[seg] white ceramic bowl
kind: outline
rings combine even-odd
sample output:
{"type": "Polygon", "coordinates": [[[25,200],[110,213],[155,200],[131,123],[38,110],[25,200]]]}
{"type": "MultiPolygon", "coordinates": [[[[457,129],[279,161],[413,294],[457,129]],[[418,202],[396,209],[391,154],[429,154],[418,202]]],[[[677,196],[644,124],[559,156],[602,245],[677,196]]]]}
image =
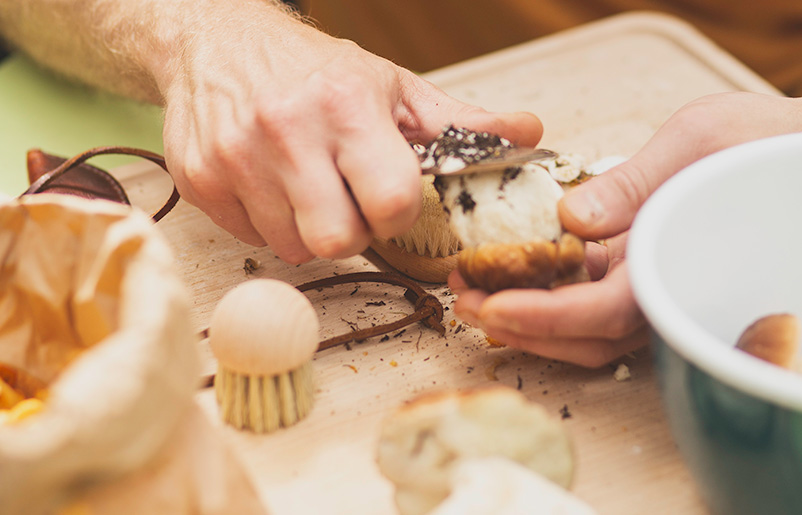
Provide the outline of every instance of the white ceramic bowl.
{"type": "Polygon", "coordinates": [[[771,365],[733,348],[741,332],[756,319],[769,313],[788,312],[802,317],[802,133],[760,140],[728,149],[698,161],[666,182],[646,203],[637,216],[628,241],[628,263],[635,298],[653,328],[659,376],[665,406],[677,444],[699,484],[700,493],[714,513],[802,513],[802,375],[771,365]]]}

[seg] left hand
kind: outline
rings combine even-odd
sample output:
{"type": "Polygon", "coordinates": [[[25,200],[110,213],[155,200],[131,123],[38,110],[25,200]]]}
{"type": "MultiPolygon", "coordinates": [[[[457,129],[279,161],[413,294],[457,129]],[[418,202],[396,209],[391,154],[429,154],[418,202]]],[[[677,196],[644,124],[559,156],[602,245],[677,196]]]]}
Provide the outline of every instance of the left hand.
{"type": "Polygon", "coordinates": [[[627,232],[641,205],[666,180],[700,158],[740,143],[781,134],[802,131],[802,99],[747,93],[722,93],[699,98],[678,110],[630,160],[573,189],[562,198],[559,207],[561,220],[567,230],[589,241],[605,239],[605,244],[587,243],[587,263],[592,282],[564,286],[551,290],[521,289],[506,290],[493,294],[469,289],[456,271],[448,278],[451,289],[460,296],[455,305],[456,314],[469,323],[485,330],[489,336],[507,345],[546,357],[590,367],[599,367],[648,343],[648,324],[636,303],[630,286],[625,259],[627,232]]]}
{"type": "Polygon", "coordinates": [[[636,304],[629,285],[624,257],[626,234],[609,239],[603,246],[592,242],[587,245],[587,264],[593,282],[568,285],[552,290],[526,289],[510,289],[491,294],[480,290],[470,289],[456,270],[449,276],[449,284],[453,292],[459,296],[455,306],[456,315],[472,325],[481,328],[491,337],[511,347],[518,348],[545,357],[589,367],[599,367],[644,345],[648,337],[648,326],[636,304]]]}

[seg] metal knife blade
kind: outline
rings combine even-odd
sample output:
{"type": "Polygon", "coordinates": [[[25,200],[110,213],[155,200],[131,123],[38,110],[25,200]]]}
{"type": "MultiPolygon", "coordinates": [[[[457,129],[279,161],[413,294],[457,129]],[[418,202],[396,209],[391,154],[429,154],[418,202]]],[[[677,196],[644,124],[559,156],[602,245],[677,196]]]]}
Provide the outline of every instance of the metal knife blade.
{"type": "Polygon", "coordinates": [[[437,166],[433,166],[422,170],[422,174],[429,174],[439,176],[454,176],[488,172],[502,170],[509,167],[553,158],[559,156],[556,152],[542,148],[514,147],[497,157],[486,158],[476,162],[465,164],[462,168],[454,169],[447,168],[444,170],[437,166]]]}

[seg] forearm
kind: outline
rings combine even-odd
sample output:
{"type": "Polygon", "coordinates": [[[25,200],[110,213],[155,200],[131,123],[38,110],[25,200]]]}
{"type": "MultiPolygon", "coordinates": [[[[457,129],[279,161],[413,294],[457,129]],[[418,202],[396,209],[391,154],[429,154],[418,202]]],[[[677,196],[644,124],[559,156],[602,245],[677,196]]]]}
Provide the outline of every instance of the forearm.
{"type": "Polygon", "coordinates": [[[198,37],[213,29],[217,21],[240,8],[272,21],[271,25],[293,22],[279,0],[135,0],[1,0],[0,5],[0,35],[10,46],[27,54],[43,65],[69,77],[109,91],[156,104],[162,104],[164,83],[192,37],[198,37]]]}

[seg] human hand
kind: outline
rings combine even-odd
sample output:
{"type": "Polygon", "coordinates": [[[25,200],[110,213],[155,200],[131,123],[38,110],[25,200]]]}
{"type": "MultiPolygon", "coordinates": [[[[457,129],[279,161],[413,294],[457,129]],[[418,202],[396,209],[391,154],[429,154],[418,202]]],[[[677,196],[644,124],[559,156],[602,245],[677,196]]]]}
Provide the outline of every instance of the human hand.
{"type": "Polygon", "coordinates": [[[648,340],[648,326],[634,299],[626,270],[625,253],[627,232],[638,210],[652,192],[678,171],[708,154],[748,141],[785,133],[802,131],[802,100],[747,93],[726,93],[704,97],[688,104],[674,114],[642,149],[626,162],[577,187],[564,196],[559,206],[561,219],[567,231],[590,240],[604,240],[603,245],[591,242],[587,243],[587,264],[592,282],[568,285],[552,290],[506,290],[490,295],[485,292],[468,289],[458,272],[453,272],[448,281],[452,290],[459,295],[455,308],[457,315],[501,342],[546,357],[590,367],[598,367],[646,344],[648,340]]]}
{"type": "Polygon", "coordinates": [[[497,133],[519,144],[536,145],[542,134],[542,124],[533,114],[523,113],[496,115],[457,101],[415,75],[346,41],[332,38],[262,3],[244,3],[227,14],[196,22],[206,24],[184,42],[182,53],[155,75],[165,102],[165,157],[181,196],[207,213],[213,221],[243,241],[255,245],[268,244],[279,257],[293,264],[315,257],[338,258],[357,254],[368,246],[373,236],[390,237],[402,233],[415,222],[421,203],[420,166],[408,141],[429,142],[448,124],[497,133]]]}

